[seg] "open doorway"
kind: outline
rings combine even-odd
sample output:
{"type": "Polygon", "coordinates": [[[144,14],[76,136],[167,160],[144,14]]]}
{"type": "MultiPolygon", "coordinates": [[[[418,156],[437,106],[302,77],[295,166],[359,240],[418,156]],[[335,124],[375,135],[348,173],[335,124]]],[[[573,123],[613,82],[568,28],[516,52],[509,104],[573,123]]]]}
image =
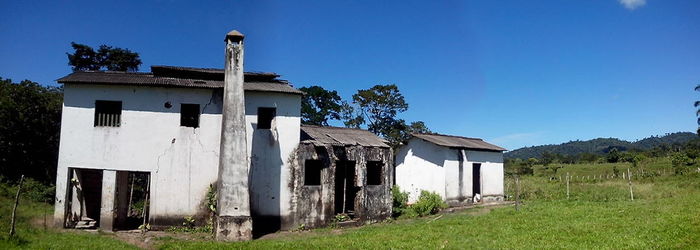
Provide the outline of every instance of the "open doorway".
{"type": "Polygon", "coordinates": [[[335,209],[335,214],[345,214],[354,219],[355,201],[356,195],[359,188],[355,186],[356,172],[356,165],[355,161],[336,161],[335,182],[335,195],[334,199],[335,209]]]}
{"type": "Polygon", "coordinates": [[[473,197],[478,197],[478,198],[474,200],[476,201],[480,200],[481,192],[481,173],[480,168],[481,170],[481,164],[479,163],[473,163],[472,176],[472,182],[473,186],[472,187],[473,193],[473,197]]]}
{"type": "Polygon", "coordinates": [[[93,229],[99,226],[101,204],[102,186],[102,170],[84,169],[72,168],[70,171],[70,187],[68,190],[70,193],[68,201],[68,212],[64,226],[69,228],[88,229],[93,229]]]}
{"type": "Polygon", "coordinates": [[[137,229],[142,225],[148,222],[149,213],[150,173],[146,172],[122,171],[117,171],[116,195],[117,199],[116,203],[117,211],[115,225],[115,230],[130,230],[137,229]]]}

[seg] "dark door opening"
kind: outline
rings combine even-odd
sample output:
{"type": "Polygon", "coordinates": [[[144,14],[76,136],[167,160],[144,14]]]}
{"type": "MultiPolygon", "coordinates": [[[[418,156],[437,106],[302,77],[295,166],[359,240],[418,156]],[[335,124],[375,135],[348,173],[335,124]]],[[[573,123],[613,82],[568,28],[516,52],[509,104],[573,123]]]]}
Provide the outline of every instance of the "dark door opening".
{"type": "Polygon", "coordinates": [[[146,172],[136,172],[118,171],[117,176],[116,195],[117,213],[115,229],[120,230],[129,230],[138,229],[140,225],[148,223],[149,209],[150,177],[150,173],[146,172]]]}
{"type": "Polygon", "coordinates": [[[481,171],[480,173],[481,164],[479,163],[474,163],[473,165],[473,169],[472,176],[473,176],[472,180],[473,188],[472,186],[473,193],[473,197],[477,195],[477,194],[481,195],[481,182],[480,184],[481,178],[481,171]]]}
{"type": "Polygon", "coordinates": [[[355,161],[336,161],[335,182],[335,214],[347,214],[350,218],[354,218],[355,202],[356,195],[359,188],[355,186],[355,172],[356,165],[355,161]]]}
{"type": "Polygon", "coordinates": [[[87,229],[93,229],[99,226],[102,190],[102,170],[84,169],[71,169],[70,188],[69,187],[70,197],[68,207],[68,212],[65,226],[70,228],[87,229]]]}

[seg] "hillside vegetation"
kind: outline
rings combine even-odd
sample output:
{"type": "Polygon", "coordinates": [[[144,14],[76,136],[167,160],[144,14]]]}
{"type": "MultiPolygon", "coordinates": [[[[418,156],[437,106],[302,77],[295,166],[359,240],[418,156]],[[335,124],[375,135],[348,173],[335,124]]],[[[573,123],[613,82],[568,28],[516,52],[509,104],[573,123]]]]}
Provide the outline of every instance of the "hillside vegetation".
{"type": "Polygon", "coordinates": [[[614,138],[600,138],[583,141],[577,140],[555,145],[545,145],[522,148],[510,151],[505,153],[504,157],[510,159],[518,158],[522,159],[535,158],[540,158],[546,153],[558,154],[568,156],[577,155],[586,153],[599,155],[608,153],[614,148],[619,151],[646,150],[650,150],[657,147],[670,147],[674,145],[681,145],[698,138],[696,134],[688,132],[678,132],[660,136],[654,136],[640,140],[635,142],[631,142],[614,138]]]}

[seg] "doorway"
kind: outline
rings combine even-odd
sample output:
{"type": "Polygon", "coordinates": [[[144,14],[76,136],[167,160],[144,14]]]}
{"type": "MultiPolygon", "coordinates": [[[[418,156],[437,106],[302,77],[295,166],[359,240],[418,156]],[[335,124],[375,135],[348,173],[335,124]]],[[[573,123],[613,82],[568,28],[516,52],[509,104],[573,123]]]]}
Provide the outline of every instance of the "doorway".
{"type": "Polygon", "coordinates": [[[475,197],[478,193],[480,196],[481,192],[481,173],[480,168],[481,170],[481,164],[479,163],[473,163],[472,176],[472,181],[473,187],[472,185],[473,195],[472,197],[475,197]]]}
{"type": "Polygon", "coordinates": [[[126,171],[117,171],[116,193],[117,201],[116,200],[117,210],[115,228],[117,230],[130,230],[137,229],[142,225],[148,223],[150,194],[150,173],[146,172],[126,171]]]}
{"type": "Polygon", "coordinates": [[[336,161],[335,182],[335,198],[334,202],[335,206],[335,214],[347,214],[350,218],[354,218],[355,202],[355,198],[359,188],[355,186],[356,172],[356,161],[336,161]]]}
{"type": "Polygon", "coordinates": [[[72,168],[70,171],[70,187],[68,190],[70,198],[67,205],[68,211],[64,226],[69,228],[92,229],[99,227],[102,191],[102,170],[72,168]]]}

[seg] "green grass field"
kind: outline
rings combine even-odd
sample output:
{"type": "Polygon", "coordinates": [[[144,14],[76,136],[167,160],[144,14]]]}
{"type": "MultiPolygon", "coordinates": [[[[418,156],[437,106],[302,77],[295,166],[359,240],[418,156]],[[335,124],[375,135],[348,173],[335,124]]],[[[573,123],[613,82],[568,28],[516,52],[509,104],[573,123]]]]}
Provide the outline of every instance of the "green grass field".
{"type": "Polygon", "coordinates": [[[95,233],[81,232],[66,232],[50,229],[44,230],[43,223],[44,213],[47,217],[47,223],[51,223],[53,211],[53,206],[43,203],[32,202],[21,198],[18,210],[18,216],[16,228],[16,237],[8,238],[10,226],[12,209],[14,198],[7,194],[16,192],[16,189],[11,188],[7,188],[0,197],[0,227],[2,231],[0,238],[0,249],[134,249],[135,247],[107,236],[95,233]]]}
{"type": "MultiPolygon", "coordinates": [[[[541,248],[700,248],[700,173],[640,177],[632,180],[635,201],[630,201],[628,182],[619,178],[613,179],[571,181],[570,186],[570,198],[566,198],[566,183],[549,179],[550,175],[539,173],[536,169],[535,176],[520,176],[520,187],[523,204],[518,212],[512,207],[470,209],[461,212],[416,219],[404,219],[356,228],[344,229],[319,229],[306,232],[285,233],[271,239],[262,239],[238,243],[222,243],[204,240],[192,241],[179,240],[174,237],[163,237],[154,240],[152,247],[166,249],[237,248],[255,248],[259,249],[278,248],[304,249],[313,248],[541,248]]],[[[0,248],[72,249],[77,248],[118,249],[133,247],[104,234],[58,232],[53,230],[46,231],[29,225],[30,218],[39,216],[51,207],[25,202],[18,233],[22,241],[2,239],[0,248]]],[[[612,170],[613,164],[568,165],[558,171],[565,170],[578,175],[599,175],[612,170]]],[[[1,226],[5,229],[9,223],[9,199],[4,196],[0,210],[2,217],[1,226]]],[[[662,159],[648,162],[641,166],[649,171],[670,167],[669,163],[662,159]]],[[[514,182],[510,178],[505,182],[510,199],[514,190],[514,182]]],[[[627,166],[617,164],[617,168],[626,170],[627,166]]]]}

